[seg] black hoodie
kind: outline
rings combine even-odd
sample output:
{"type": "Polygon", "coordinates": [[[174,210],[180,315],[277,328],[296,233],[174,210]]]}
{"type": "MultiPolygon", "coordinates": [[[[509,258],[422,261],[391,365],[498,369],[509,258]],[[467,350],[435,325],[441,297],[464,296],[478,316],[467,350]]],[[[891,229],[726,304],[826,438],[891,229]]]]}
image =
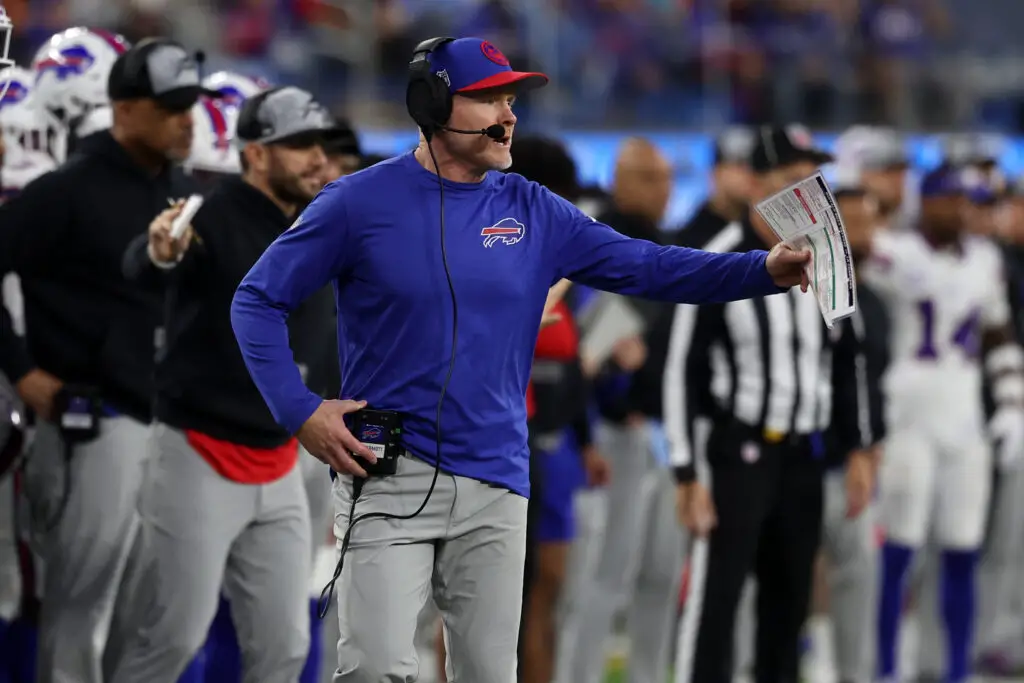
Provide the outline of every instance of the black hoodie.
{"type": "MultiPolygon", "coordinates": [[[[125,252],[125,275],[142,283],[167,283],[166,338],[157,365],[155,418],[174,427],[201,432],[215,438],[250,447],[271,448],[286,442],[291,436],[277,424],[247,370],[231,326],[230,305],[238,285],[270,244],[292,224],[294,217],[286,215],[267,195],[238,177],[226,177],[212,189],[192,223],[198,240],[190,246],[181,262],[166,272],[155,267],[147,256],[147,236],[140,236],[125,252]]],[[[331,356],[337,357],[336,308],[331,286],[314,293],[288,316],[289,340],[295,358],[312,389],[323,396],[329,377],[331,356]]]]}
{"type": "Polygon", "coordinates": [[[14,382],[35,366],[47,371],[66,382],[97,387],[109,409],[146,421],[150,419],[156,332],[161,316],[162,292],[159,286],[141,286],[124,279],[120,262],[131,240],[147,232],[150,221],[176,198],[185,196],[192,190],[190,179],[169,165],[157,175],[139,166],[109,132],[99,132],[81,140],[74,156],[56,170],[31,182],[22,193],[0,207],[0,276],[12,271],[19,273],[25,304],[26,340],[15,338],[5,311],[0,314],[0,367],[14,382]]]}

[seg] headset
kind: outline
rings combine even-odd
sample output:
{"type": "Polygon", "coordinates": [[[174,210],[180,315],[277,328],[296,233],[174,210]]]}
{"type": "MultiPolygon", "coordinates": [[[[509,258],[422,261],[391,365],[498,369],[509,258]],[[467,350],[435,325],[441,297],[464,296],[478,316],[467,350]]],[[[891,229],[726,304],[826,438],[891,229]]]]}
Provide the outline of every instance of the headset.
{"type": "Polygon", "coordinates": [[[446,253],[444,198],[444,183],[431,143],[434,133],[441,129],[456,133],[485,135],[498,140],[505,135],[504,127],[498,124],[476,131],[465,131],[448,128],[446,124],[451,115],[453,98],[445,81],[431,72],[428,56],[438,47],[454,40],[448,37],[439,37],[422,42],[415,48],[409,67],[406,101],[408,112],[423,133],[428,152],[436,170],[439,194],[440,251],[452,305],[452,343],[448,369],[438,399],[435,422],[436,458],[432,481],[421,505],[412,514],[370,513],[354,516],[355,505],[366,479],[353,476],[353,492],[347,528],[343,539],[336,568],[331,580],[322,590],[318,603],[318,617],[323,620],[329,608],[335,584],[341,575],[353,528],[359,522],[369,519],[407,520],[415,518],[424,510],[435,488],[440,473],[442,442],[441,420],[443,404],[453,373],[457,355],[458,304],[446,253]]]}

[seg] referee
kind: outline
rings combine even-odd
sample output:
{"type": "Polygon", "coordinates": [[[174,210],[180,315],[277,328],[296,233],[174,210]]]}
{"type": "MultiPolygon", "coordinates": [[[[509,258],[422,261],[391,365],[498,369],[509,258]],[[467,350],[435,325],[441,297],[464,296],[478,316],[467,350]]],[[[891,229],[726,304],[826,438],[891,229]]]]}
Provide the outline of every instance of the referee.
{"type": "MultiPolygon", "coordinates": [[[[841,326],[829,333],[813,298],[790,293],[719,305],[678,305],[672,320],[664,380],[665,425],[677,478],[681,516],[691,531],[703,536],[714,525],[706,545],[698,544],[691,562],[691,590],[684,613],[675,676],[676,683],[726,683],[732,680],[735,613],[746,577],[753,572],[758,579],[756,679],[757,683],[791,683],[798,680],[798,640],[808,609],[812,567],[821,534],[823,431],[830,425],[831,365],[839,369],[852,367],[860,350],[853,344],[835,344],[841,326]]],[[[810,146],[810,136],[800,128],[762,128],[752,158],[755,180],[754,200],[765,198],[810,175],[832,157],[810,146]]],[[[694,230],[691,244],[713,252],[750,252],[778,241],[752,209],[744,218],[715,232],[694,230]]]]}
{"type": "Polygon", "coordinates": [[[562,278],[627,295],[699,303],[747,298],[779,291],[776,285],[806,285],[804,267],[811,255],[782,248],[741,254],[711,254],[626,238],[545,189],[513,173],[494,173],[510,166],[516,92],[548,81],[543,74],[516,72],[496,46],[476,38],[429,40],[417,47],[411,63],[406,105],[424,136],[416,149],[328,185],[290,228],[270,246],[239,286],[231,307],[233,327],[250,372],[276,420],[335,471],[336,528],[348,539],[338,572],[341,637],[335,683],[415,680],[419,667],[413,642],[418,616],[431,592],[444,618],[450,678],[478,683],[506,683],[515,679],[529,488],[525,393],[548,287],[562,278]],[[332,282],[337,298],[343,400],[323,400],[304,385],[289,348],[286,319],[302,300],[332,282]],[[354,436],[345,423],[351,419],[368,421],[354,436]],[[390,472],[365,479],[371,464],[390,472]]]}

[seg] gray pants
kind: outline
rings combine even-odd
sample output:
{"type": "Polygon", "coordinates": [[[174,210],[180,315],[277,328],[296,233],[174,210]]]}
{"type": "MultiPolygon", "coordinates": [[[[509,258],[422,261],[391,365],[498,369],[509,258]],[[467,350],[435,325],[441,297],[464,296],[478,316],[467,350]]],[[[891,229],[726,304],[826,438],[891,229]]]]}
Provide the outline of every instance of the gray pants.
{"type": "Polygon", "coordinates": [[[261,485],[240,484],[220,477],[189,445],[183,433],[160,423],[152,427],[155,451],[141,500],[142,534],[136,546],[146,579],[138,585],[133,636],[110,676],[109,683],[174,683],[203,643],[218,606],[222,583],[230,603],[243,659],[244,683],[294,683],[304,666],[309,641],[308,586],[310,571],[309,512],[299,466],[274,482],[261,485]]]}
{"type": "Polygon", "coordinates": [[[127,417],[103,419],[99,437],[92,442],[74,447],[69,462],[56,426],[44,422],[37,426],[29,460],[25,467],[25,494],[31,507],[34,540],[45,562],[37,683],[98,683],[102,681],[103,657],[113,617],[115,603],[125,578],[130,547],[139,526],[136,508],[148,457],[147,426],[127,417]]]}
{"type": "MultiPolygon", "coordinates": [[[[420,614],[432,592],[444,622],[448,680],[453,683],[515,683],[525,555],[527,499],[508,491],[475,480],[441,473],[425,508],[413,519],[370,519],[356,523],[337,588],[340,634],[335,683],[373,683],[417,681],[422,674],[414,641],[420,614]]],[[[435,468],[417,459],[401,458],[395,476],[368,479],[355,507],[355,517],[374,512],[410,515],[420,507],[430,487],[435,468]]],[[[334,486],[336,536],[344,538],[352,503],[352,478],[337,477],[334,486]]]]}
{"type": "Polygon", "coordinates": [[[979,653],[1010,646],[1017,655],[1024,640],[1024,552],[1024,468],[1017,467],[1000,474],[995,493],[993,514],[983,555],[979,567],[978,590],[978,618],[976,636],[976,645],[979,653]]]}
{"type": "Polygon", "coordinates": [[[600,553],[587,585],[578,587],[570,608],[576,613],[566,614],[559,650],[559,680],[563,683],[595,683],[603,680],[606,661],[605,648],[616,612],[627,608],[630,635],[629,680],[635,683],[662,683],[667,672],[684,558],[684,534],[675,515],[675,488],[670,472],[657,464],[651,452],[651,435],[647,426],[629,429],[600,423],[596,435],[597,448],[608,459],[611,469],[611,480],[607,490],[596,495],[605,499],[606,514],[600,553]]]}
{"type": "Polygon", "coordinates": [[[874,536],[874,512],[871,506],[855,519],[846,518],[847,499],[845,491],[844,472],[830,472],[825,479],[825,499],[823,545],[830,562],[829,590],[837,669],[839,680],[866,683],[873,679],[873,659],[879,559],[874,536]]]}
{"type": "Polygon", "coordinates": [[[328,466],[310,454],[300,445],[299,450],[299,465],[301,469],[309,507],[311,526],[311,545],[312,561],[316,561],[317,554],[327,545],[327,537],[332,527],[331,484],[328,466]]]}

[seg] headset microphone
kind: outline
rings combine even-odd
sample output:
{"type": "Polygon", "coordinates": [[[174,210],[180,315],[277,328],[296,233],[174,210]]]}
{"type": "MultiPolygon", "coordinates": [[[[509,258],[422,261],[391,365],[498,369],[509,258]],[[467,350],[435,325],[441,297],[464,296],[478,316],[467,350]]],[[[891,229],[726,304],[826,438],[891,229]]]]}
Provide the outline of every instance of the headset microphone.
{"type": "Polygon", "coordinates": [[[500,140],[506,136],[506,132],[504,126],[498,124],[494,124],[486,128],[474,130],[468,130],[456,129],[445,126],[442,127],[445,131],[462,134],[475,135],[484,135],[494,140],[500,140]]]}

